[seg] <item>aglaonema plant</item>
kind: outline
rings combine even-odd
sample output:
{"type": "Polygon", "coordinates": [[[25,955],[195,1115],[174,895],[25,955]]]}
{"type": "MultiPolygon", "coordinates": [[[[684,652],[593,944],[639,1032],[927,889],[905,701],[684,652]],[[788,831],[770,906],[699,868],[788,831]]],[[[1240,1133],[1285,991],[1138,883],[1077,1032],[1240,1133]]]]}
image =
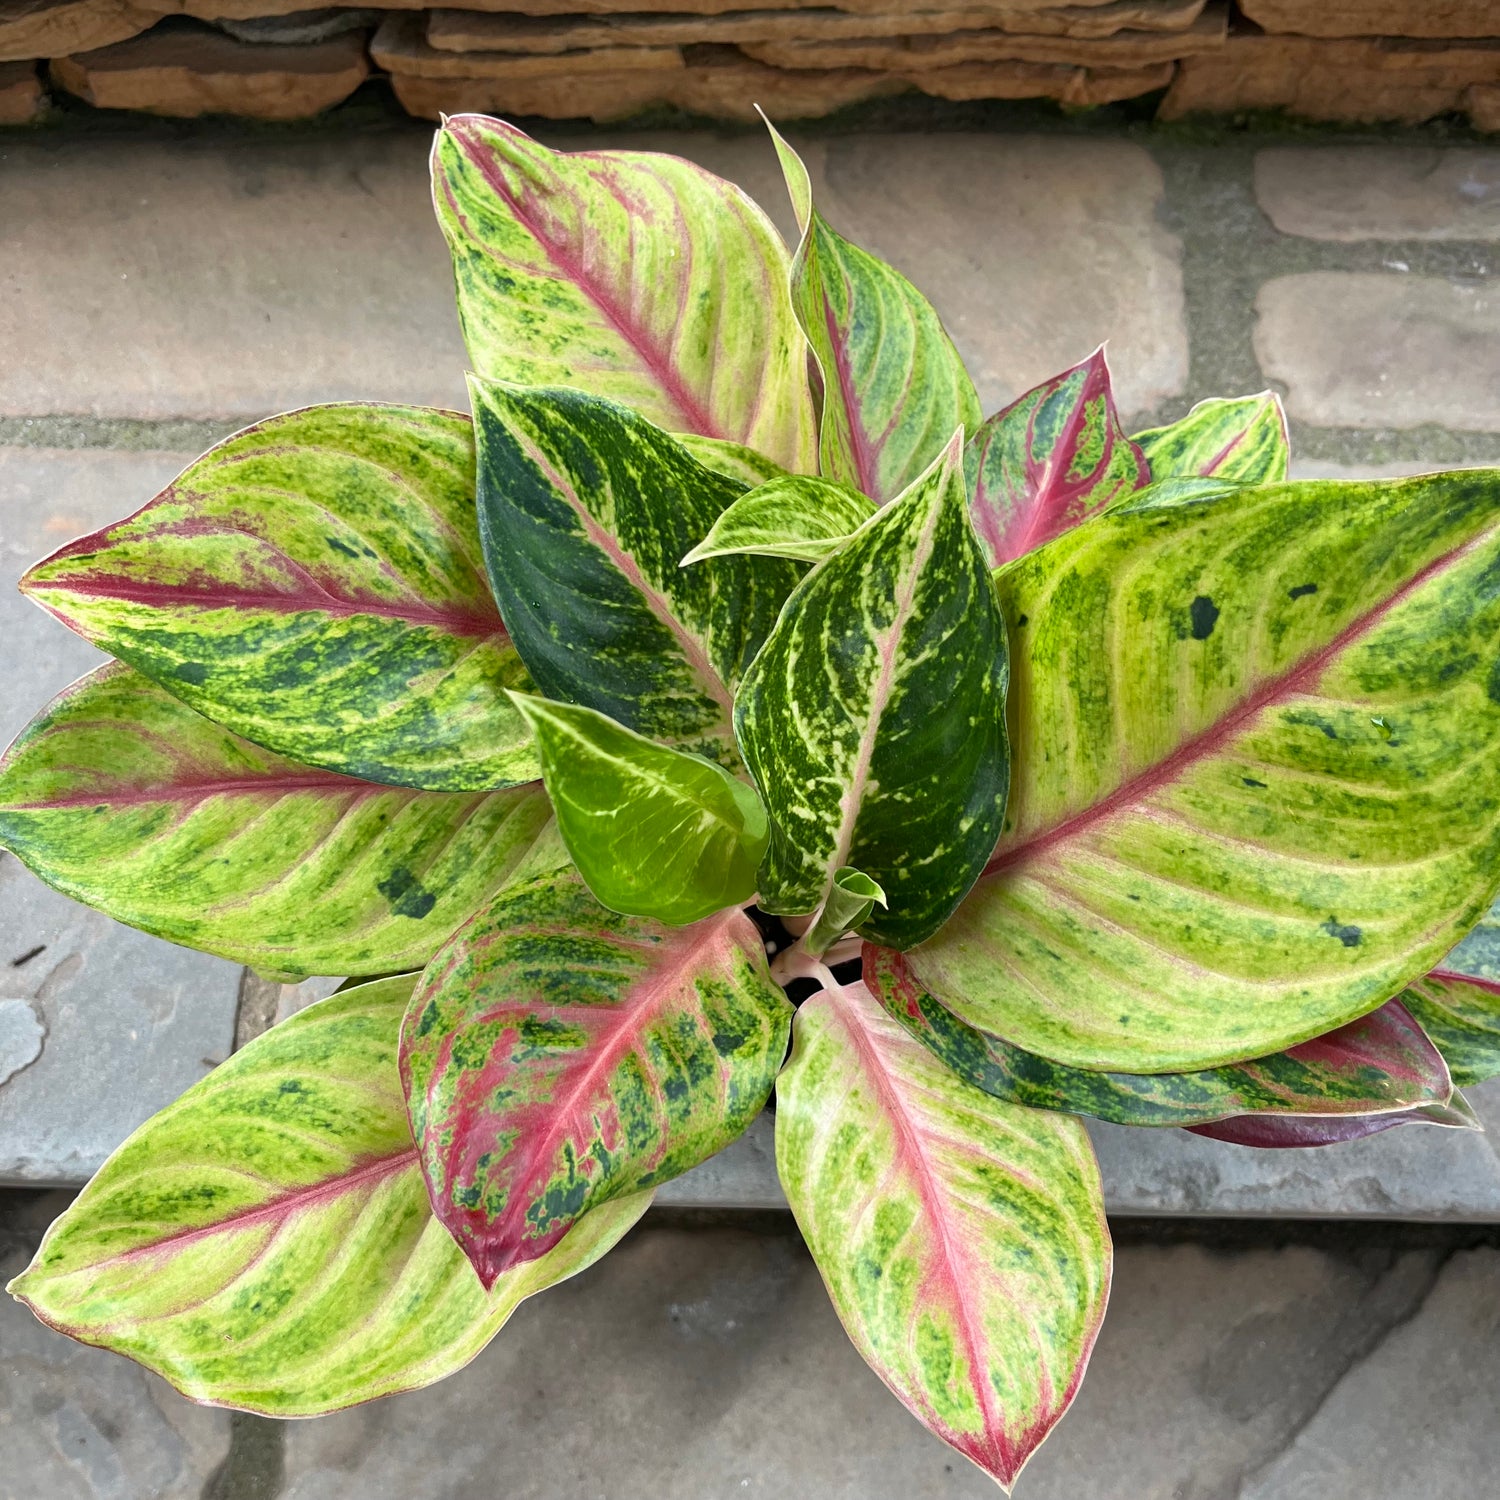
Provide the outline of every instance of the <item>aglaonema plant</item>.
{"type": "Polygon", "coordinates": [[[900,273],[841,237],[817,212],[807,171],[776,137],[801,236],[792,251],[737,188],[668,155],[552,152],[505,124],[464,115],[438,132],[432,175],[471,363],[472,416],[379,405],[320,406],[268,419],[210,450],[141,511],[37,563],[22,585],[34,600],[115,658],[46,707],[0,764],[0,840],[47,883],[136,927],[279,976],[341,975],[351,984],[254,1040],[125,1142],[56,1224],[11,1290],[56,1329],[136,1358],[195,1399],[281,1416],[316,1414],[432,1382],[474,1357],[522,1299],[590,1265],[641,1217],[655,1188],[733,1141],[776,1094],[776,1162],[787,1197],[854,1345],[925,1426],[1008,1487],[1077,1392],[1104,1312],[1112,1262],[1099,1173],[1081,1116],[1279,1147],[1330,1144],[1409,1122],[1475,1123],[1456,1088],[1500,1073],[1500,988],[1448,956],[1489,910],[1500,877],[1500,472],[1471,471],[1384,482],[1289,482],[1286,428],[1273,395],[1202,403],[1177,424],[1127,436],[1099,352],[988,418],[934,309],[900,273]]]}

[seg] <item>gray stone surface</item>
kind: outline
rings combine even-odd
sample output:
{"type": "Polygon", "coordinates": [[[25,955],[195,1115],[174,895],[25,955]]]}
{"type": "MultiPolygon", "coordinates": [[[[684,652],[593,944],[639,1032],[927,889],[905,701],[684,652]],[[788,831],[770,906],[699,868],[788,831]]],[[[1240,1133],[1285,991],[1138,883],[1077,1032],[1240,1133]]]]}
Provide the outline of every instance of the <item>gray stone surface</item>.
{"type": "MultiPolygon", "coordinates": [[[[363,397],[465,406],[464,356],[453,311],[448,256],[432,217],[426,175],[427,133],[417,128],[349,139],[201,140],[182,146],[98,138],[0,145],[0,348],[24,349],[27,357],[0,362],[0,415],[247,419],[315,400],[363,397]]],[[[1125,142],[952,135],[816,140],[807,151],[824,209],[840,230],[889,257],[917,280],[945,315],[990,409],[1110,340],[1123,407],[1138,412],[1184,389],[1188,350],[1176,240],[1157,223],[1162,174],[1143,148],[1125,142]]],[[[566,146],[641,146],[684,154],[743,183],[789,229],[785,195],[768,141],[758,136],[616,134],[558,138],[566,146]]]]}
{"type": "MultiPolygon", "coordinates": [[[[197,1500],[229,1449],[229,1414],[198,1407],[180,1398],[162,1381],[122,1357],[78,1345],[44,1327],[19,1303],[0,1295],[0,1500],[197,1500]]],[[[0,1235],[0,1287],[23,1268],[30,1250],[0,1235]]]]}
{"type": "Polygon", "coordinates": [[[1458,283],[1435,277],[1389,273],[1316,271],[1275,278],[1261,288],[1256,304],[1255,350],[1265,375],[1285,386],[1289,415],[1315,425],[1369,429],[1409,428],[1431,423],[1461,431],[1500,432],[1500,299],[1490,282],[1458,283]]]}
{"type": "Polygon", "coordinates": [[[1257,154],[1254,166],[1256,197],[1280,232],[1330,241],[1500,239],[1500,150],[1484,149],[1364,145],[1266,148],[1257,154]]]}
{"type": "MultiPolygon", "coordinates": [[[[287,1500],[464,1500],[502,1490],[509,1500],[724,1500],[744,1494],[862,1500],[995,1496],[993,1484],[921,1430],[862,1363],[843,1335],[805,1251],[789,1234],[655,1228],[648,1222],[594,1269],[522,1307],[487,1352],[444,1386],[285,1430],[287,1500]]],[[[1494,1469],[1492,1394],[1500,1369],[1500,1341],[1493,1337],[1500,1254],[1487,1250],[1455,1262],[1430,1299],[1443,1259],[1435,1250],[1279,1248],[1220,1253],[1196,1245],[1123,1244],[1118,1256],[1110,1311],[1079,1400],[1017,1485],[1020,1500],[1311,1500],[1316,1490],[1241,1489],[1244,1476],[1263,1472],[1317,1413],[1349,1405],[1352,1423],[1385,1427],[1382,1446],[1364,1457],[1349,1438],[1349,1487],[1329,1494],[1375,1500],[1418,1491],[1416,1484],[1387,1484],[1387,1474],[1425,1478],[1419,1492],[1447,1496],[1487,1494],[1494,1469]],[[1441,1398],[1461,1373],[1443,1346],[1452,1322],[1469,1309],[1475,1327],[1460,1343],[1468,1403],[1441,1398]],[[1384,1466],[1383,1455],[1405,1437],[1426,1461],[1384,1466]],[[1419,1397],[1411,1422],[1398,1400],[1408,1390],[1419,1397]],[[1379,1371],[1397,1370],[1400,1384],[1382,1387],[1379,1371]]]]}

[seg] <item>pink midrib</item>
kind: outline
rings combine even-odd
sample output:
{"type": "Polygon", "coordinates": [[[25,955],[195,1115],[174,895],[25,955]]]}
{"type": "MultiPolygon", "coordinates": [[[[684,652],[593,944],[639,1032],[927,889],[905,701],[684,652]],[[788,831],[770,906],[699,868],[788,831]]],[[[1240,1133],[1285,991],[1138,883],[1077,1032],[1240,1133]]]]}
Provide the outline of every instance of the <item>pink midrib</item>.
{"type": "MultiPolygon", "coordinates": [[[[1004,1436],[1003,1423],[987,1373],[983,1342],[962,1289],[964,1271],[973,1272],[972,1264],[949,1233],[943,1199],[934,1170],[898,1090],[892,1082],[880,1051],[862,1024],[857,1003],[847,997],[844,990],[826,990],[831,1008],[836,1012],[885,1104],[886,1114],[895,1127],[898,1152],[907,1163],[935,1237],[944,1272],[938,1283],[946,1290],[968,1353],[972,1385],[983,1414],[985,1434],[994,1443],[993,1461],[1002,1472],[1010,1473],[1015,1459],[1004,1436]]],[[[879,1006],[862,981],[845,989],[863,988],[872,1006],[879,1006]]]]}
{"type": "Polygon", "coordinates": [[[881,495],[878,486],[878,459],[871,446],[862,421],[861,406],[848,356],[847,346],[838,326],[830,299],[823,293],[824,322],[833,359],[842,402],[847,418],[851,450],[857,477],[857,488],[881,505],[888,498],[881,495]]]}
{"type": "Polygon", "coordinates": [[[1500,996],[1500,982],[1488,980],[1439,967],[1429,972],[1424,978],[1445,982],[1455,982],[1479,988],[1489,994],[1500,996]]]}
{"type": "Polygon", "coordinates": [[[46,799],[40,802],[9,803],[11,811],[46,811],[95,806],[126,807],[168,803],[198,803],[214,796],[240,794],[279,797],[302,791],[324,791],[365,796],[384,793],[420,795],[419,789],[372,783],[334,773],[308,772],[284,777],[266,776],[166,783],[152,787],[122,789],[103,789],[94,794],[76,793],[46,799]]]}
{"type": "MultiPolygon", "coordinates": [[[[547,236],[534,216],[527,212],[481,146],[471,143],[469,157],[487,183],[505,203],[558,270],[589,299],[634,352],[681,413],[688,430],[717,439],[732,438],[692,392],[666,352],[658,347],[616,301],[589,275],[575,253],[547,236]]],[[[461,216],[447,183],[443,185],[455,214],[461,216]]]]}
{"type": "Polygon", "coordinates": [[[1215,725],[1181,745],[1171,755],[1124,783],[1106,798],[1061,823],[993,856],[980,879],[987,879],[1026,861],[1042,856],[1056,846],[1117,815],[1181,776],[1187,769],[1223,749],[1263,710],[1303,689],[1317,679],[1335,657],[1367,633],[1431,577],[1449,567],[1487,540],[1495,532],[1493,527],[1428,563],[1374,609],[1352,622],[1331,641],[1279,676],[1269,680],[1215,725]]]}

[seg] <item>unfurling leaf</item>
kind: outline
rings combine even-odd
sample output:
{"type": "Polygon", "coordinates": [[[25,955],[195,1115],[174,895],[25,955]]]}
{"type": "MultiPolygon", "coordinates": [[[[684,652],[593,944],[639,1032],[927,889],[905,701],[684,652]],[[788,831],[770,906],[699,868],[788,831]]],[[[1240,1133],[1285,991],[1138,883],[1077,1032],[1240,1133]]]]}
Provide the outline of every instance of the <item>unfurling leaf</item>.
{"type": "Polygon", "coordinates": [[[806,374],[806,348],[787,297],[787,253],[771,221],[739,188],[679,157],[631,151],[556,152],[509,125],[473,114],[447,118],[432,155],[434,203],[453,257],[461,322],[472,366],[480,376],[534,386],[572,386],[631,406],[660,427],[748,445],[787,469],[811,470],[815,459],[814,415],[806,374]]]}
{"type": "Polygon", "coordinates": [[[613,911],[681,926],[751,900],[768,835],[766,813],[755,791],[709,760],[656,744],[591,709],[518,695],[514,698],[537,739],[547,791],[556,814],[558,829],[573,861],[594,896],[613,911]]]}
{"type": "Polygon", "coordinates": [[[553,1249],[577,1219],[616,1198],[656,1186],[703,1160],[737,1137],[763,1107],[785,1052],[791,1009],[767,971],[762,943],[748,916],[733,908],[690,927],[671,928],[610,912],[594,901],[575,870],[539,864],[534,879],[516,885],[459,932],[429,966],[411,1002],[402,1037],[402,1073],[435,1209],[488,1285],[498,1276],[553,1249]]]}
{"type": "Polygon", "coordinates": [[[976,392],[949,337],[928,300],[898,271],[838,235],[814,208],[808,171],[791,147],[771,129],[802,237],[791,268],[792,302],[822,374],[822,413],[819,440],[819,472],[826,478],[846,482],[881,506],[896,497],[930,466],[959,425],[972,432],[982,417],[976,392]]]}
{"type": "Polygon", "coordinates": [[[723,557],[683,570],[680,561],[744,487],[704,467],[668,435],[624,407],[565,389],[542,391],[472,380],[479,467],[480,527],[491,584],[518,650],[545,696],[590,707],[654,740],[737,766],[731,719],[734,687],[771,629],[798,576],[792,563],[764,558],[723,557]]]}
{"type": "Polygon", "coordinates": [[[1450,1102],[1373,1115],[1322,1117],[1252,1115],[1187,1127],[1190,1132],[1226,1143],[1258,1149],[1290,1149],[1319,1147],[1350,1142],[1406,1124],[1427,1124],[1459,1129],[1480,1130],[1484,1128],[1462,1095],[1455,1093],[1450,1102]]]}
{"type": "Polygon", "coordinates": [[[771,842],[761,874],[761,906],[777,914],[816,913],[828,897],[838,870],[853,865],[879,884],[889,904],[860,930],[900,948],[930,937],[950,915],[982,867],[1000,830],[1008,771],[1004,722],[1006,639],[987,568],[969,523],[960,460],[961,434],[954,434],[946,451],[906,492],[803,580],[743,682],[735,710],[740,745],[772,816],[771,842]]]}
{"type": "Polygon", "coordinates": [[[912,958],[913,971],[939,1001],[976,1028],[1075,1068],[1178,1073],[1264,1056],[1321,1035],[1370,1011],[1434,966],[1490,904],[1500,879],[1500,695],[1490,690],[1500,619],[1500,472],[1479,470],[1380,483],[1311,482],[1176,499],[1153,490],[1109,510],[997,575],[1012,636],[1011,732],[1016,768],[1003,839],[956,919],[912,958]]]}
{"type": "Polygon", "coordinates": [[[1285,415],[1279,398],[1270,391],[1244,399],[1212,399],[1198,403],[1181,421],[1137,434],[1133,440],[1145,455],[1152,479],[1208,477],[1259,485],[1285,482],[1288,476],[1290,452],[1285,415]]]}
{"type": "Polygon", "coordinates": [[[603,1205],[544,1258],[512,1271],[487,1292],[431,1210],[406,1118],[396,1063],[397,1031],[413,977],[371,982],[314,1005],[250,1043],[127,1139],[48,1232],[32,1264],[8,1288],[47,1324],[88,1343],[131,1356],[196,1401],[285,1417],[313,1416],[434,1382],[462,1367],[488,1343],[523,1299],[584,1269],[613,1246],[649,1206],[649,1192],[603,1205]]]}
{"type": "Polygon", "coordinates": [[[1139,449],[1123,433],[1114,405],[1107,362],[1101,346],[1089,359],[1034,389],[985,422],[966,447],[965,468],[975,529],[990,565],[1000,566],[1037,548],[1106,506],[1147,484],[1151,474],[1139,449]]]}
{"type": "Polygon", "coordinates": [[[303,764],[383,783],[444,791],[490,790],[531,780],[538,774],[523,724],[504,690],[529,685],[486,585],[475,516],[473,443],[469,421],[456,414],[395,406],[335,405],[293,412],[252,426],[209,451],[136,515],[69,544],[30,570],[21,587],[59,619],[227,729],[303,764]]]}
{"type": "Polygon", "coordinates": [[[922,1423],[1007,1488],[1076,1395],[1102,1318],[1110,1280],[1111,1252],[1098,1169],[1080,1121],[1002,1102],[957,1079],[889,1017],[861,984],[813,995],[796,1013],[794,1052],[777,1085],[776,1156],[783,1188],[845,1328],[866,1361],[922,1423]]]}
{"type": "Polygon", "coordinates": [[[1334,1032],[1280,1053],[1239,1064],[1201,1071],[1144,1075],[1094,1071],[1057,1064],[974,1029],[941,1006],[916,979],[907,956],[866,943],[863,952],[864,981],[883,1006],[955,1074],[996,1097],[1032,1107],[1059,1110],[1135,1126],[1188,1126],[1255,1112],[1343,1118],[1447,1103],[1453,1086],[1442,1056],[1399,1001],[1394,1000],[1334,1032]]]}
{"type": "Polygon", "coordinates": [[[63,692],[21,735],[0,762],[0,842],[52,887],[149,933],[282,975],[388,973],[421,967],[454,928],[498,891],[549,818],[546,795],[539,783],[488,793],[441,793],[378,785],[294,764],[224,730],[124,665],[110,663],[63,692]]]}
{"type": "Polygon", "coordinates": [[[706,558],[735,553],[759,554],[815,563],[836,550],[877,510],[873,503],[847,485],[813,476],[786,476],[766,482],[732,502],[720,515],[706,537],[683,558],[684,567],[706,558]]]}
{"type": "Polygon", "coordinates": [[[1445,1059],[1456,1087],[1469,1087],[1500,1075],[1500,984],[1440,968],[1411,984],[1402,999],[1445,1059]]]}
{"type": "Polygon", "coordinates": [[[809,954],[820,955],[844,934],[862,925],[877,905],[884,907],[887,903],[884,892],[876,882],[862,872],[851,867],[845,867],[836,871],[828,896],[817,918],[805,935],[804,945],[809,954]]]}

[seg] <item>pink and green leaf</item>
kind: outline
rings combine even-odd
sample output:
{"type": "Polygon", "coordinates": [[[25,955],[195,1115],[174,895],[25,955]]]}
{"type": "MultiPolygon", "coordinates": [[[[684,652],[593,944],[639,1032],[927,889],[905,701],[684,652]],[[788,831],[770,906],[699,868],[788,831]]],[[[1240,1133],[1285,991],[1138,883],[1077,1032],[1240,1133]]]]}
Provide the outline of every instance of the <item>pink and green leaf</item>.
{"type": "Polygon", "coordinates": [[[286,1417],[312,1416],[432,1383],[462,1367],[490,1341],[523,1299],[584,1269],[614,1246],[649,1206],[647,1191],[603,1205],[543,1258],[518,1267],[486,1290],[431,1209],[406,1117],[397,1066],[397,1034],[413,976],[366,983],[307,1009],[250,1043],[127,1139],[49,1230],[32,1264],[8,1288],[52,1328],[145,1364],[195,1401],[286,1417]]]}
{"type": "Polygon", "coordinates": [[[1456,1087],[1469,1087],[1500,1075],[1500,983],[1440,968],[1411,984],[1402,999],[1446,1061],[1456,1087]]]}
{"type": "Polygon", "coordinates": [[[91,673],[49,705],[0,760],[0,842],[52,887],[145,931],[267,971],[289,974],[383,974],[421,967],[457,925],[494,896],[550,818],[547,799],[539,783],[488,793],[440,793],[379,785],[292,763],[231,734],[121,663],[91,673]]]}
{"type": "Polygon", "coordinates": [[[1255,1149],[1289,1149],[1310,1148],[1347,1143],[1404,1125],[1425,1124],[1457,1129],[1480,1130],[1484,1128],[1462,1095],[1455,1093],[1449,1102],[1374,1115],[1315,1117],[1252,1115],[1187,1127],[1191,1133],[1227,1143],[1255,1149]]]}
{"type": "Polygon", "coordinates": [[[972,433],[982,416],[976,391],[952,342],[928,300],[897,270],[838,235],[815,208],[808,171],[793,149],[771,129],[802,236],[791,266],[791,300],[821,373],[822,409],[819,443],[819,474],[851,485],[881,506],[893,499],[929,467],[959,425],[972,433]]]}
{"type": "Polygon", "coordinates": [[[870,1366],[925,1426],[1007,1488],[1071,1402],[1079,1387],[1104,1311],[1112,1267],[1098,1166],[1080,1121],[998,1100],[958,1079],[884,1011],[862,984],[814,995],[796,1013],[793,1055],[777,1084],[776,1163],[790,1205],[848,1334],[870,1366]]]}
{"type": "Polygon", "coordinates": [[[997,567],[1040,547],[1094,513],[1149,483],[1150,471],[1138,446],[1125,436],[1115,408],[1107,363],[1102,347],[1086,360],[1029,392],[985,422],[970,440],[964,458],[975,530],[991,566],[997,567]]]}
{"type": "Polygon", "coordinates": [[[812,470],[816,454],[813,406],[806,374],[806,347],[786,292],[787,253],[772,223],[742,190],[678,156],[630,151],[554,152],[508,124],[476,115],[446,118],[432,153],[434,204],[453,257],[461,322],[473,368],[482,377],[535,386],[569,386],[631,406],[661,428],[744,444],[789,470],[812,470]]]}
{"type": "Polygon", "coordinates": [[[475,379],[471,382],[479,457],[480,529],[493,592],[521,656],[544,696],[593,708],[650,739],[738,767],[731,720],[734,691],[799,577],[793,563],[777,559],[726,555],[684,570],[680,559],[709,531],[723,510],[747,491],[738,481],[704,467],[676,440],[628,408],[568,389],[534,390],[475,379]]]}
{"type": "Polygon", "coordinates": [[[1173,424],[1136,434],[1132,440],[1145,455],[1152,482],[1172,478],[1215,478],[1249,484],[1283,483],[1288,478],[1290,450],[1286,418],[1279,397],[1268,391],[1256,396],[1236,399],[1209,399],[1194,406],[1187,416],[1173,424]]]}
{"type": "Polygon", "coordinates": [[[1031,1107],[1064,1111],[1133,1126],[1186,1126],[1260,1113],[1329,1117],[1364,1116],[1447,1102],[1453,1086],[1441,1055],[1401,1003],[1395,1000],[1333,1032],[1283,1052],[1240,1064],[1193,1072],[1142,1075],[1081,1069],[1055,1063],[970,1027],[935,1000],[917,980],[905,955],[867,943],[863,950],[864,981],[886,1010],[956,1075],[993,1096],[1031,1107]]]}
{"type": "Polygon", "coordinates": [[[732,909],[688,927],[674,928],[609,912],[592,898],[577,873],[560,861],[517,884],[454,936],[428,967],[411,1001],[402,1036],[402,1073],[435,1210],[487,1284],[553,1249],[582,1215],[677,1176],[734,1140],[761,1110],[785,1053],[791,1009],[767,972],[763,944],[747,915],[732,909]]]}
{"type": "Polygon", "coordinates": [[[538,773],[523,723],[504,691],[529,685],[486,585],[475,510],[473,441],[468,419],[452,413],[394,406],[333,405],[289,413],[252,426],[209,451],[137,514],[65,546],[25,574],[21,588],[66,624],[227,729],[303,764],[372,781],[441,791],[491,790],[535,779],[538,773]]]}
{"type": "Polygon", "coordinates": [[[1348,1024],[1432,969],[1488,908],[1500,883],[1500,698],[1490,683],[1500,606],[1490,580],[1500,564],[1500,471],[1479,470],[1376,483],[1324,481],[1174,497],[1158,486],[1099,515],[996,575],[1013,642],[1010,726],[1016,768],[1003,836],[976,888],[944,931],[912,955],[912,969],[934,998],[977,1029],[1069,1066],[1140,1074],[1193,1071],[1270,1055],[1348,1024]]]}

